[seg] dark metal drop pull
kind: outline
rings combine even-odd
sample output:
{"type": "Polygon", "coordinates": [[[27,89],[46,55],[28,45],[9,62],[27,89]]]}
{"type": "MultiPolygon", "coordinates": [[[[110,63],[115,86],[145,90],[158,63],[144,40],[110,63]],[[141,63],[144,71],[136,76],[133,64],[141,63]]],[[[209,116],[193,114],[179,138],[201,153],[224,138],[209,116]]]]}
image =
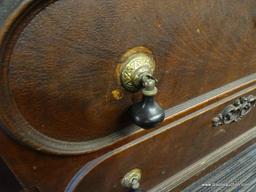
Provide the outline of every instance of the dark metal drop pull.
{"type": "Polygon", "coordinates": [[[150,128],[154,127],[158,123],[163,121],[165,116],[165,112],[155,100],[154,96],[157,92],[155,85],[156,80],[149,76],[145,76],[147,77],[141,78],[144,80],[143,84],[144,88],[142,90],[144,96],[142,101],[138,103],[132,105],[130,109],[130,115],[134,123],[139,126],[143,128],[150,128]]]}
{"type": "Polygon", "coordinates": [[[153,75],[155,67],[155,62],[152,53],[147,49],[143,47],[138,47],[128,51],[122,58],[122,62],[120,70],[120,78],[123,86],[127,91],[134,92],[141,90],[143,94],[143,98],[141,102],[136,103],[131,106],[129,110],[130,116],[133,122],[140,127],[147,129],[153,127],[157,124],[164,120],[165,115],[165,111],[161,107],[155,100],[155,96],[158,91],[156,87],[157,80],[155,79],[153,75]]]}

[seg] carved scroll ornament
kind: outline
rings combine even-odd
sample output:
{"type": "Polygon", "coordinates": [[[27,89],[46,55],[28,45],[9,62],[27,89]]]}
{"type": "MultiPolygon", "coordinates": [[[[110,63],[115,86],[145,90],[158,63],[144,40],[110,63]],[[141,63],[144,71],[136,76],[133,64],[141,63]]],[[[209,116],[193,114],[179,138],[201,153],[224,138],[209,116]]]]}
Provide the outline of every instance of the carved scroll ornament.
{"type": "Polygon", "coordinates": [[[239,121],[240,120],[249,113],[252,109],[252,108],[256,106],[256,96],[252,95],[251,95],[247,97],[242,97],[236,100],[235,103],[228,106],[219,114],[213,119],[213,126],[216,127],[223,125],[228,124],[239,121]]]}

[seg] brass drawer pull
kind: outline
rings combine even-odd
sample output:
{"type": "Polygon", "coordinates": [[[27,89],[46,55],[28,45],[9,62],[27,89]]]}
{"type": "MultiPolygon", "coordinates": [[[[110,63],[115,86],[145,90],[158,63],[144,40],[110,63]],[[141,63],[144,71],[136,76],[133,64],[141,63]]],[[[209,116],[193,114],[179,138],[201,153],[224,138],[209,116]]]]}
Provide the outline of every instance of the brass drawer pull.
{"type": "Polygon", "coordinates": [[[164,120],[165,115],[165,111],[161,107],[155,100],[154,96],[157,94],[158,90],[156,87],[157,80],[153,75],[155,67],[155,61],[151,52],[147,49],[143,47],[138,47],[128,51],[123,57],[121,66],[120,71],[120,78],[122,85],[127,91],[132,92],[136,92],[141,90],[143,94],[143,98],[142,101],[134,104],[130,107],[130,114],[131,118],[135,124],[143,128],[152,128],[158,123],[164,120]]]}
{"type": "Polygon", "coordinates": [[[134,169],[132,170],[127,173],[126,174],[123,178],[121,182],[122,186],[126,187],[127,188],[131,190],[128,192],[143,192],[143,191],[140,187],[141,174],[141,170],[139,169],[134,169]]]}
{"type": "Polygon", "coordinates": [[[252,109],[252,108],[256,106],[256,96],[252,95],[246,97],[242,97],[236,100],[235,103],[228,106],[219,114],[213,119],[213,126],[216,127],[223,125],[228,124],[239,121],[240,120],[249,113],[252,109]]]}

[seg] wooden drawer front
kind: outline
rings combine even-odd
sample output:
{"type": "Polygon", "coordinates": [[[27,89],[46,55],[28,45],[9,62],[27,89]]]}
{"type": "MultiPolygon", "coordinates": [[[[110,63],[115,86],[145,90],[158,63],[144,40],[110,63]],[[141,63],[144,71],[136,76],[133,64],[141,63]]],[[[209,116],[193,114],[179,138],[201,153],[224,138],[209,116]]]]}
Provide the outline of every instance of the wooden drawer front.
{"type": "Polygon", "coordinates": [[[138,139],[104,155],[94,160],[83,167],[72,180],[65,191],[88,191],[92,192],[107,191],[115,192],[126,191],[121,185],[120,181],[125,174],[134,168],[138,168],[142,170],[142,176],[141,185],[144,190],[148,190],[162,181],[180,171],[191,164],[245,132],[256,125],[255,119],[256,117],[256,109],[254,108],[238,122],[216,127],[213,126],[212,119],[225,109],[225,107],[233,103],[239,98],[243,96],[256,95],[256,85],[254,84],[241,91],[235,93],[198,110],[157,130],[153,131],[138,139]]]}
{"type": "Polygon", "coordinates": [[[152,52],[156,61],[156,74],[159,92],[157,99],[164,109],[168,110],[172,107],[219,87],[248,75],[256,71],[255,60],[255,12],[256,4],[255,0],[242,1],[168,0],[140,0],[132,1],[122,0],[100,1],[90,0],[5,0],[0,2],[0,23],[1,27],[0,38],[1,51],[0,56],[0,101],[0,119],[7,132],[12,134],[15,138],[39,150],[59,154],[77,154],[93,152],[117,143],[128,137],[133,135],[140,131],[139,127],[134,126],[128,118],[127,109],[141,96],[125,91],[121,86],[118,71],[121,57],[127,50],[139,46],[144,46],[152,52]]]}
{"type": "MultiPolygon", "coordinates": [[[[229,105],[233,103],[242,96],[256,95],[256,67],[255,63],[256,57],[255,14],[256,0],[239,1],[221,0],[138,0],[134,1],[118,0],[0,0],[0,127],[6,134],[0,133],[0,139],[5,144],[1,145],[1,154],[24,186],[34,187],[44,191],[67,191],[112,192],[127,191],[120,184],[122,177],[135,167],[142,170],[141,187],[148,190],[208,154],[255,126],[255,109],[235,123],[214,127],[211,121],[229,105]],[[142,46],[151,51],[156,62],[155,76],[158,80],[158,92],[156,99],[166,111],[166,118],[159,126],[151,130],[144,130],[132,123],[128,118],[127,109],[141,98],[141,94],[128,93],[123,87],[120,80],[120,63],[127,50],[142,46]],[[7,135],[33,148],[32,150],[14,142],[7,135]],[[34,150],[46,152],[51,154],[39,153],[34,150]]],[[[251,134],[242,141],[252,138],[256,134],[251,134]]]]}

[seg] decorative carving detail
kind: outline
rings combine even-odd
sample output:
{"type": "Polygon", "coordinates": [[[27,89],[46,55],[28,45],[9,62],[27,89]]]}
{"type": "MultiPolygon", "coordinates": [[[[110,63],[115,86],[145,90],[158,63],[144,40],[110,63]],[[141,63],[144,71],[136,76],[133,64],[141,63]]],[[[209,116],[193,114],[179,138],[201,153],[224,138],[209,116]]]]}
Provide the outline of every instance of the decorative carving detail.
{"type": "Polygon", "coordinates": [[[143,47],[137,47],[130,50],[123,56],[120,71],[120,77],[123,87],[127,90],[131,92],[135,92],[139,90],[141,87],[141,79],[140,75],[148,73],[149,74],[153,74],[153,73],[155,69],[155,62],[152,54],[150,51],[143,47]]]}
{"type": "Polygon", "coordinates": [[[135,79],[134,74],[136,71],[137,70],[141,68],[140,73],[144,73],[150,71],[148,70],[153,71],[155,67],[151,66],[152,61],[153,62],[151,58],[144,54],[137,54],[136,57],[131,58],[126,65],[122,73],[122,81],[123,85],[125,85],[128,90],[135,91],[139,88],[137,88],[134,85],[134,77],[135,79]]]}
{"type": "Polygon", "coordinates": [[[239,121],[240,120],[252,110],[252,108],[256,106],[256,96],[251,95],[247,97],[242,97],[236,100],[235,103],[228,106],[224,109],[222,113],[218,114],[213,120],[213,126],[216,127],[223,125],[228,124],[239,121]]]}

